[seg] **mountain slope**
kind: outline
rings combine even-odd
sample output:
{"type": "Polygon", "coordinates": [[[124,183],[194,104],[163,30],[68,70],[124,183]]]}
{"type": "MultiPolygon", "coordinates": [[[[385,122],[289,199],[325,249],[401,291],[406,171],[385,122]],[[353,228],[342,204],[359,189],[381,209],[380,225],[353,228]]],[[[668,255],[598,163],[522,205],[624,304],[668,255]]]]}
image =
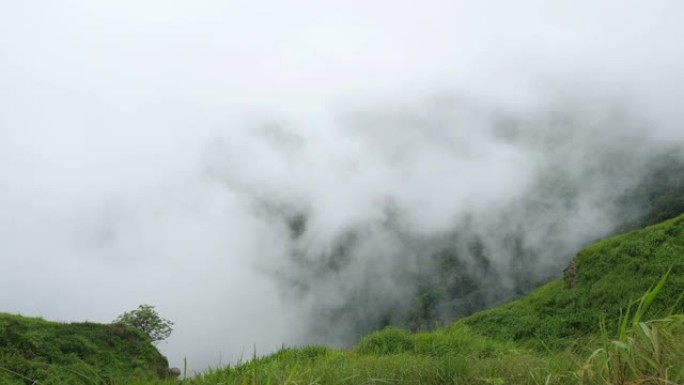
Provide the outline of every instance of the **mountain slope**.
{"type": "Polygon", "coordinates": [[[168,362],[141,332],[118,325],[107,325],[91,323],[76,323],[66,324],[8,314],[0,313],[0,384],[31,384],[35,381],[43,385],[57,384],[127,383],[133,379],[155,379],[168,373],[168,362]]]}
{"type": "Polygon", "coordinates": [[[390,327],[363,337],[353,350],[347,351],[318,347],[287,348],[268,356],[234,366],[210,371],[191,380],[192,385],[261,383],[340,384],[613,384],[638,384],[684,383],[684,310],[681,299],[684,288],[684,215],[665,222],[598,242],[581,251],[566,271],[566,276],[548,283],[530,295],[508,304],[461,319],[445,328],[429,332],[413,333],[390,327]],[[660,317],[652,322],[625,322],[623,330],[618,331],[618,321],[627,308],[645,295],[670,270],[669,279],[641,321],[660,317]]]}
{"type": "MultiPolygon", "coordinates": [[[[684,383],[684,307],[681,300],[684,292],[684,215],[659,224],[597,242],[578,253],[563,277],[546,284],[530,295],[508,304],[461,319],[444,328],[428,332],[412,333],[396,328],[389,328],[364,336],[352,350],[337,350],[319,346],[284,348],[273,354],[233,366],[209,370],[203,374],[181,382],[188,385],[245,384],[490,384],[645,384],[684,383]],[[628,307],[642,297],[669,271],[668,281],[642,320],[660,318],[655,321],[626,323],[624,329],[618,333],[618,321],[628,307]],[[603,319],[607,328],[601,330],[603,319]]],[[[141,333],[116,326],[84,323],[67,325],[16,316],[0,314],[0,384],[33,384],[36,379],[42,384],[169,384],[158,377],[168,369],[166,361],[141,333]]]]}
{"type": "Polygon", "coordinates": [[[499,339],[529,342],[550,341],[563,346],[568,338],[598,332],[598,319],[605,316],[609,325],[615,325],[623,309],[632,301],[637,300],[672,267],[667,284],[652,308],[651,315],[656,316],[675,306],[674,312],[683,312],[682,303],[675,303],[684,289],[684,215],[665,222],[597,242],[581,251],[566,270],[564,278],[555,280],[541,287],[530,295],[506,305],[477,313],[458,322],[469,325],[476,333],[499,339]]]}

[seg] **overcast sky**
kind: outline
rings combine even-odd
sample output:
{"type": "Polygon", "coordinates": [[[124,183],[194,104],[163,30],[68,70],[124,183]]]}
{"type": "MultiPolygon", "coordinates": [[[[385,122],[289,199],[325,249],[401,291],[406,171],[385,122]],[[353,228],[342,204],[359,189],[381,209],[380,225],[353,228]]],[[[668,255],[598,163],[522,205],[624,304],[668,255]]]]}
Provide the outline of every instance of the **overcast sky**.
{"type": "Polygon", "coordinates": [[[407,213],[416,233],[440,233],[468,207],[502,205],[524,192],[533,177],[536,159],[522,149],[490,140],[490,110],[514,111],[520,116],[567,98],[597,107],[621,105],[647,126],[638,133],[661,144],[682,141],[684,88],[684,1],[643,1],[335,1],[25,0],[0,2],[0,311],[67,321],[111,321],[122,312],[148,302],[176,324],[173,337],[159,348],[179,367],[185,355],[195,370],[243,356],[302,341],[307,332],[300,308],[283,299],[277,283],[264,270],[280,264],[292,247],[284,226],[273,223],[267,207],[283,205],[313,213],[307,248],[324,251],[348,227],[380,220],[388,196],[407,213]],[[458,121],[460,130],[450,130],[451,120],[458,121]],[[460,106],[456,115],[449,113],[452,103],[460,106]]]}

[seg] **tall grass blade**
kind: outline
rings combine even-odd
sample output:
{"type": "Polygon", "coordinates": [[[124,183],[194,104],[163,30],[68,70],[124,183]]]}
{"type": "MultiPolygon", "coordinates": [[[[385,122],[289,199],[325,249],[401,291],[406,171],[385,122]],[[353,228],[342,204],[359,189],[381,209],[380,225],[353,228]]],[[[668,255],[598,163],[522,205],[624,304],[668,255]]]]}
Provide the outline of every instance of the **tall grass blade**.
{"type": "Polygon", "coordinates": [[[34,384],[39,384],[41,383],[36,380],[34,380],[28,377],[14,371],[0,366],[0,370],[4,371],[11,374],[28,381],[31,381],[33,385],[34,384]]]}
{"type": "Polygon", "coordinates": [[[647,311],[666,283],[672,268],[671,266],[663,277],[659,281],[654,288],[648,290],[647,292],[642,298],[632,320],[632,325],[634,328],[638,324],[645,313],[647,311]]]}

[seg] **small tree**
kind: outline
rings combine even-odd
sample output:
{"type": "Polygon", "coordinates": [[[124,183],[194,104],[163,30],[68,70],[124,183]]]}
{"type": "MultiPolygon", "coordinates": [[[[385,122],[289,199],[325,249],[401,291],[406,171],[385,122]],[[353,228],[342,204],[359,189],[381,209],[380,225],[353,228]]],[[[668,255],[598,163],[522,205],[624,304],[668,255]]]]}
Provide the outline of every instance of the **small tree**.
{"type": "Polygon", "coordinates": [[[156,343],[169,337],[172,331],[173,322],[165,319],[161,318],[154,308],[154,306],[142,304],[136,309],[122,314],[113,322],[133,327],[138,329],[150,337],[152,343],[156,343]]]}

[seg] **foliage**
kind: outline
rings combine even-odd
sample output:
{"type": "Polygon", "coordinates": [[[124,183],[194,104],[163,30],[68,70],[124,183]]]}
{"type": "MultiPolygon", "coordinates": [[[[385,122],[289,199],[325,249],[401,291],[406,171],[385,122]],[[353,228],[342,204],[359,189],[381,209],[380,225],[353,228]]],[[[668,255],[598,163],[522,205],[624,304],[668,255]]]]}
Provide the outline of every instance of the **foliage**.
{"type": "Polygon", "coordinates": [[[605,323],[601,321],[601,336],[598,346],[576,372],[579,379],[585,384],[595,384],[610,383],[621,384],[636,381],[643,384],[675,384],[684,382],[684,337],[684,314],[671,314],[658,320],[643,321],[643,316],[664,287],[670,271],[638,301],[638,305],[632,315],[632,303],[627,308],[624,315],[620,318],[615,335],[611,337],[608,332],[605,323]]]}
{"type": "Polygon", "coordinates": [[[0,384],[74,384],[129,383],[135,380],[153,380],[168,372],[168,361],[149,342],[148,338],[138,330],[117,325],[106,325],[91,323],[74,323],[66,324],[7,314],[0,314],[0,384]]]}
{"type": "MultiPolygon", "coordinates": [[[[603,318],[594,321],[601,333],[583,337],[575,336],[576,345],[571,349],[556,351],[550,349],[539,352],[520,348],[516,343],[498,341],[476,334],[464,323],[456,323],[447,328],[436,331],[412,334],[397,328],[388,328],[363,338],[353,351],[332,350],[319,347],[288,348],[271,355],[232,367],[211,370],[189,381],[193,385],[226,384],[491,384],[580,384],[586,385],[615,384],[681,384],[684,378],[684,314],[665,314],[662,318],[648,321],[644,318],[662,293],[669,275],[669,271],[639,299],[627,305],[618,321],[614,334],[609,333],[603,318]]],[[[670,300],[669,312],[677,308],[679,299],[670,300]]]]}
{"type": "Polygon", "coordinates": [[[425,356],[445,356],[449,355],[460,356],[483,357],[491,356],[498,352],[504,352],[516,349],[515,344],[505,341],[499,341],[476,334],[467,325],[452,325],[446,328],[430,332],[410,333],[394,327],[390,327],[363,337],[356,345],[355,351],[361,354],[388,355],[408,353],[425,356]]]}
{"type": "MultiPolygon", "coordinates": [[[[570,287],[561,279],[548,283],[529,296],[503,306],[476,314],[434,331],[415,333],[392,327],[364,336],[352,350],[340,350],[317,346],[286,348],[267,356],[225,367],[209,369],[204,373],[175,383],[187,385],[268,384],[310,385],[319,384],[528,384],[533,385],[680,384],[684,383],[684,293],[684,216],[655,226],[622,235],[591,245],[576,256],[575,287],[570,287]]],[[[48,384],[98,384],[171,385],[170,381],[156,378],[148,371],[157,362],[131,350],[154,348],[141,331],[116,325],[72,324],[74,334],[47,321],[0,314],[0,383],[9,385],[48,384]],[[95,336],[118,337],[104,348],[95,336]],[[122,373],[138,373],[124,378],[122,373]]]]}
{"type": "Polygon", "coordinates": [[[232,367],[211,370],[191,380],[193,385],[224,384],[588,384],[684,384],[684,317],[681,302],[684,285],[684,216],[658,225],[599,242],[582,251],[577,257],[576,285],[572,289],[561,279],[548,283],[529,296],[501,307],[479,313],[432,332],[410,333],[401,329],[390,327],[362,338],[352,351],[316,350],[318,354],[305,354],[311,348],[285,349],[272,355],[232,367]]]}
{"type": "Polygon", "coordinates": [[[154,344],[168,338],[172,331],[172,322],[159,316],[154,307],[154,306],[143,304],[136,309],[122,314],[113,322],[117,324],[121,324],[135,328],[146,334],[154,344]]]}
{"type": "Polygon", "coordinates": [[[549,346],[559,348],[570,346],[575,343],[575,337],[599,333],[598,319],[604,317],[609,327],[616,327],[624,307],[649,289],[649,285],[657,281],[671,268],[671,272],[668,284],[649,310],[649,317],[657,317],[664,314],[683,312],[684,308],[676,301],[684,287],[684,215],[660,224],[607,239],[596,243],[581,251],[575,259],[576,268],[575,287],[570,287],[561,279],[555,280],[543,286],[528,296],[503,306],[475,314],[458,321],[469,326],[477,333],[497,339],[517,341],[523,345],[545,349],[549,346]]]}

